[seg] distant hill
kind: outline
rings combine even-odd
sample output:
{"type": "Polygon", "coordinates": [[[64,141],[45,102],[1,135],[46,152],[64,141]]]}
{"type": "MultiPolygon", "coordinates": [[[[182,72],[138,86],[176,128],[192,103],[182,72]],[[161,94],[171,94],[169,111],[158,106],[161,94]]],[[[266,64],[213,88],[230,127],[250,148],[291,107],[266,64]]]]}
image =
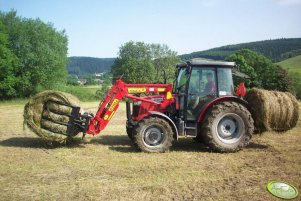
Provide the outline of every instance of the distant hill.
{"type": "Polygon", "coordinates": [[[278,63],[277,64],[285,68],[290,72],[298,72],[300,75],[301,77],[301,55],[300,55],[290,58],[278,63]]]}
{"type": "Polygon", "coordinates": [[[105,71],[108,72],[111,70],[111,66],[113,65],[115,58],[104,58],[84,57],[69,57],[69,61],[67,67],[68,73],[71,74],[81,75],[98,73],[105,72],[105,71]]]}
{"type": "Polygon", "coordinates": [[[194,52],[189,54],[180,55],[181,60],[188,60],[196,58],[204,58],[216,60],[224,60],[228,56],[236,51],[243,49],[249,49],[260,53],[271,59],[273,62],[277,62],[282,61],[288,58],[301,54],[301,38],[292,38],[288,39],[283,39],[269,40],[254,42],[237,44],[235,45],[229,45],[211,49],[203,51],[194,52]]]}
{"type": "MultiPolygon", "coordinates": [[[[229,45],[202,51],[195,52],[178,56],[183,60],[188,60],[198,58],[208,59],[215,60],[223,60],[229,55],[239,50],[244,49],[249,49],[260,53],[271,59],[274,62],[279,62],[296,56],[301,54],[301,38],[292,38],[288,39],[283,39],[269,40],[254,42],[244,43],[233,45],[229,45]]],[[[89,74],[99,73],[104,71],[109,72],[114,62],[115,58],[105,58],[83,57],[69,57],[69,62],[67,66],[68,72],[70,74],[82,75],[89,74]]]]}

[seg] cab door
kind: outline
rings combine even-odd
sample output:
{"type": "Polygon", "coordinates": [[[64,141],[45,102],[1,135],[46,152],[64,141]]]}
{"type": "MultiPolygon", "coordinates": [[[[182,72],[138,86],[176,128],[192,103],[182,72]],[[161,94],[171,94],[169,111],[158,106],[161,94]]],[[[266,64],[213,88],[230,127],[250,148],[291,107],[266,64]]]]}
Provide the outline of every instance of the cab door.
{"type": "Polygon", "coordinates": [[[187,95],[186,107],[187,120],[195,122],[197,120],[199,113],[203,106],[217,97],[217,93],[216,72],[216,68],[212,67],[193,67],[191,73],[190,78],[188,82],[187,95]]]}

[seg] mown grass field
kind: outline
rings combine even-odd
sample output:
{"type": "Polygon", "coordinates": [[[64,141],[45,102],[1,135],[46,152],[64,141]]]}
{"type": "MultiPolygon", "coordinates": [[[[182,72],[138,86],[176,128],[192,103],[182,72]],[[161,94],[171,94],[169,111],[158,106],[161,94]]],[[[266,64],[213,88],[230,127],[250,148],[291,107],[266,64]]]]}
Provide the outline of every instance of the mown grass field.
{"type": "MultiPolygon", "coordinates": [[[[93,137],[90,142],[85,144],[78,138],[73,142],[63,147],[52,147],[28,130],[23,130],[22,117],[24,102],[19,101],[11,103],[0,103],[0,200],[137,200],[265,200],[280,200],[267,192],[266,185],[270,180],[286,181],[294,185],[301,192],[301,119],[297,127],[290,131],[283,133],[265,133],[261,136],[255,135],[247,148],[237,153],[222,154],[218,153],[212,153],[204,146],[195,142],[191,139],[182,138],[173,144],[172,150],[168,153],[150,154],[137,152],[133,147],[125,132],[125,107],[123,103],[107,128],[98,136],[93,137]]],[[[82,104],[86,110],[93,112],[97,110],[98,102],[87,102],[82,104]]],[[[296,200],[301,199],[300,195],[296,200]]]]}

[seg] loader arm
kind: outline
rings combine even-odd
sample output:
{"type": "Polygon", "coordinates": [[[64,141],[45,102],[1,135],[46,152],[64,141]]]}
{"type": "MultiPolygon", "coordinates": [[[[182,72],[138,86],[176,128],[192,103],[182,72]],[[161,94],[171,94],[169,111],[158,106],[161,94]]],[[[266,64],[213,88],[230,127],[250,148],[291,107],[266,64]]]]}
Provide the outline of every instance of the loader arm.
{"type": "Polygon", "coordinates": [[[128,98],[141,101],[146,102],[153,104],[158,105],[163,109],[170,105],[174,100],[172,96],[172,84],[127,84],[120,80],[117,80],[110,90],[107,95],[103,101],[99,106],[98,110],[94,117],[88,119],[88,123],[87,130],[83,132],[85,133],[93,135],[97,134],[105,128],[115,113],[119,106],[119,102],[124,98],[128,98]],[[133,94],[149,93],[153,93],[155,92],[162,94],[167,94],[162,102],[157,102],[149,99],[138,97],[133,94]]]}

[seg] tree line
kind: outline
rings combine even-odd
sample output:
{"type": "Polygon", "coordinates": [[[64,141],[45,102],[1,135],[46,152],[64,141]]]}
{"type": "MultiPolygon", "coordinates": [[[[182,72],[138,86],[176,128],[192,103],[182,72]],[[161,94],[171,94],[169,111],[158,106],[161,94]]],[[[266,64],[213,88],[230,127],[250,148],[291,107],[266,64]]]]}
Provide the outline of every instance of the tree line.
{"type": "Polygon", "coordinates": [[[232,54],[243,49],[248,49],[260,53],[274,62],[278,62],[301,54],[301,38],[292,38],[288,39],[282,39],[268,40],[255,42],[245,43],[233,45],[229,45],[211,49],[203,51],[194,52],[189,54],[180,55],[181,59],[186,60],[197,58],[204,58],[216,60],[223,60],[232,54]]]}
{"type": "Polygon", "coordinates": [[[115,58],[103,58],[83,57],[69,57],[68,60],[67,68],[68,74],[72,74],[75,75],[80,76],[97,73],[104,72],[110,72],[111,68],[112,64],[113,65],[115,58]]]}

